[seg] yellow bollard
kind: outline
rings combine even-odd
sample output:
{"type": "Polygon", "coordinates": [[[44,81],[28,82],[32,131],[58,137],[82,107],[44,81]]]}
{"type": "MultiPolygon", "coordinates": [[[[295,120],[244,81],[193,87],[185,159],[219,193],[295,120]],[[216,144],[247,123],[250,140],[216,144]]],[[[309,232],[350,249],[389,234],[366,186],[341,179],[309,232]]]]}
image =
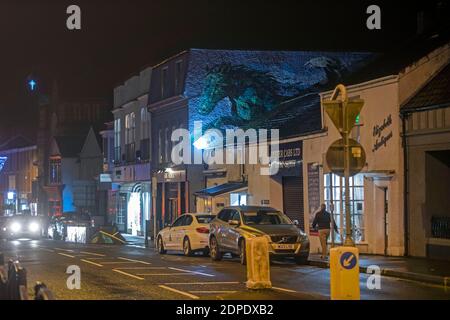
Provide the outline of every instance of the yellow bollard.
{"type": "Polygon", "coordinates": [[[272,286],[270,279],[270,262],[269,257],[268,242],[265,237],[254,237],[246,239],[246,243],[247,277],[246,287],[249,289],[270,289],[272,286]]]}
{"type": "Polygon", "coordinates": [[[333,300],[360,300],[359,273],[359,253],[357,247],[346,247],[338,247],[330,249],[330,276],[331,298],[333,300]]]}

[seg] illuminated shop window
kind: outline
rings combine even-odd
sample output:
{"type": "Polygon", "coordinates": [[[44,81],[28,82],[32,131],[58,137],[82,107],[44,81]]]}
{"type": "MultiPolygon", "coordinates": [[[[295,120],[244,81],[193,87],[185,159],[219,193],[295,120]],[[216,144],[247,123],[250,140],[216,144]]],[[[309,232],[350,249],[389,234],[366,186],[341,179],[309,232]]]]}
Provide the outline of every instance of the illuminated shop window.
{"type": "MultiPolygon", "coordinates": [[[[324,196],[325,202],[328,211],[333,213],[334,219],[339,231],[339,235],[335,234],[335,242],[338,243],[342,242],[345,235],[345,205],[344,201],[345,197],[345,188],[344,179],[334,174],[324,174],[324,196]],[[331,206],[332,202],[335,206],[331,206]]],[[[365,242],[364,213],[364,175],[359,174],[350,178],[350,204],[353,233],[353,238],[356,243],[365,242]]]]}

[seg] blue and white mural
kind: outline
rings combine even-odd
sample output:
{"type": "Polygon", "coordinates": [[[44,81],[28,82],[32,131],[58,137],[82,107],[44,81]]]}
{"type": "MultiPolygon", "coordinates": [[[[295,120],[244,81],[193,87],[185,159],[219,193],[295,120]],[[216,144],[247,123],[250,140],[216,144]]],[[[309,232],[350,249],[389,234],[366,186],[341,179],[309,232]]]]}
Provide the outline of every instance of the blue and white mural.
{"type": "Polygon", "coordinates": [[[214,128],[222,129],[239,127],[244,128],[270,127],[270,119],[277,118],[272,127],[280,126],[280,117],[278,108],[281,103],[295,97],[308,96],[314,97],[316,104],[318,97],[317,93],[330,88],[368,62],[373,54],[367,53],[304,52],[214,50],[192,49],[190,54],[184,95],[189,99],[189,108],[190,130],[194,121],[203,121],[203,129],[214,128]]]}

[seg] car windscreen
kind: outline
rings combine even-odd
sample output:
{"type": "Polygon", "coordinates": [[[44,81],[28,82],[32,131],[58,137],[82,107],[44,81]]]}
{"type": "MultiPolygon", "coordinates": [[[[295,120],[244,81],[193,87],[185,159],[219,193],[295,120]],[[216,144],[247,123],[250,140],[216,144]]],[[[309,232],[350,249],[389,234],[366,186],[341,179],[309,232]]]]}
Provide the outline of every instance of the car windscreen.
{"type": "Polygon", "coordinates": [[[244,223],[248,225],[277,225],[292,224],[291,220],[287,216],[280,212],[264,211],[242,211],[244,223]]]}
{"type": "Polygon", "coordinates": [[[214,219],[215,216],[213,215],[197,215],[196,218],[198,222],[198,223],[203,224],[208,224],[210,223],[212,219],[214,219]]]}

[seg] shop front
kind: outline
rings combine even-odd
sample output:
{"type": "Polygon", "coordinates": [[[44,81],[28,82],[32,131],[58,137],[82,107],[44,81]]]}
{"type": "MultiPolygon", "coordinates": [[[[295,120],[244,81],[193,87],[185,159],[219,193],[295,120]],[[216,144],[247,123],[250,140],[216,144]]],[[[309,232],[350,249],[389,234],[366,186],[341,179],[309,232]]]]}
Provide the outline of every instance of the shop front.
{"type": "MultiPolygon", "coordinates": [[[[366,253],[399,256],[404,254],[404,226],[402,164],[402,154],[397,94],[398,86],[396,77],[387,77],[366,83],[347,87],[349,98],[357,97],[365,101],[362,111],[356,119],[355,125],[351,133],[351,138],[357,141],[363,146],[366,156],[366,163],[360,172],[350,178],[349,185],[350,213],[353,238],[361,253],[366,253]]],[[[311,252],[319,252],[320,246],[316,231],[311,226],[314,216],[322,203],[326,204],[327,210],[332,213],[339,232],[333,233],[329,240],[331,245],[342,245],[345,235],[346,218],[345,209],[345,189],[344,178],[332,172],[326,161],[326,154],[330,145],[341,138],[339,133],[327,115],[323,112],[323,127],[328,129],[319,136],[304,139],[304,164],[303,168],[305,197],[304,204],[307,209],[304,221],[307,231],[311,237],[311,252]]],[[[328,98],[330,93],[325,93],[322,98],[328,98]]]]}

